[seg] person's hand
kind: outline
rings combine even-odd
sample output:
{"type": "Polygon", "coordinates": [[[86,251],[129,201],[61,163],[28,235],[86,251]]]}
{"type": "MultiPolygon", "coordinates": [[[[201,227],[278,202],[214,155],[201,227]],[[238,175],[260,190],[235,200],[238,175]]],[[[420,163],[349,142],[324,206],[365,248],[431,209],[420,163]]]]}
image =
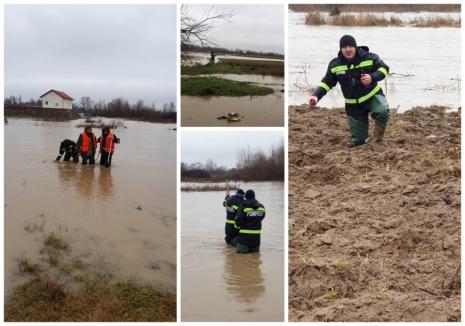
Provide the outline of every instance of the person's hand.
{"type": "Polygon", "coordinates": [[[316,106],[316,105],[318,102],[318,97],[314,96],[311,96],[309,100],[309,105],[312,106],[316,106]]]}
{"type": "Polygon", "coordinates": [[[362,74],[361,77],[361,83],[366,87],[368,87],[372,82],[372,78],[370,74],[362,74]]]}
{"type": "Polygon", "coordinates": [[[61,155],[59,155],[56,157],[56,161],[60,161],[61,157],[61,155]]]}

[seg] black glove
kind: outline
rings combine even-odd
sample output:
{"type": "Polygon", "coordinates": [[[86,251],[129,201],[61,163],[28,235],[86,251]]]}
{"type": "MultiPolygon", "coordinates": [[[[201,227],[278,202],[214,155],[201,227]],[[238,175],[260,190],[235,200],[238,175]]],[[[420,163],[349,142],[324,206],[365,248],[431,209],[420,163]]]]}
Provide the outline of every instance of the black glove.
{"type": "Polygon", "coordinates": [[[61,157],[61,155],[59,155],[56,157],[56,161],[60,161],[61,157]]]}

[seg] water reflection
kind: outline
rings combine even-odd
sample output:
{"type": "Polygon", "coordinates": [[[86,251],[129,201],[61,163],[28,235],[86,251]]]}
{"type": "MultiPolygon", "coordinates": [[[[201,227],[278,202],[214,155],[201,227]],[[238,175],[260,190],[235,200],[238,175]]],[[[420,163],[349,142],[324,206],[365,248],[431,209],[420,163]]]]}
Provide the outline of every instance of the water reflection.
{"type": "MultiPolygon", "coordinates": [[[[237,254],[234,248],[229,246],[224,249],[225,260],[224,269],[224,278],[227,291],[235,296],[240,302],[244,302],[249,304],[254,303],[265,293],[265,283],[261,268],[262,262],[260,253],[242,254],[237,254]]],[[[252,306],[246,310],[250,312],[255,311],[252,306]]]]}
{"type": "Polygon", "coordinates": [[[88,166],[83,166],[79,169],[78,176],[78,190],[80,197],[84,200],[88,200],[92,198],[93,197],[94,187],[94,183],[95,183],[94,179],[95,175],[95,167],[91,165],[86,165],[88,166]]]}
{"type": "Polygon", "coordinates": [[[98,195],[99,199],[108,199],[112,197],[113,184],[113,180],[111,174],[111,168],[107,168],[102,166],[100,166],[100,171],[98,179],[98,195]]]}

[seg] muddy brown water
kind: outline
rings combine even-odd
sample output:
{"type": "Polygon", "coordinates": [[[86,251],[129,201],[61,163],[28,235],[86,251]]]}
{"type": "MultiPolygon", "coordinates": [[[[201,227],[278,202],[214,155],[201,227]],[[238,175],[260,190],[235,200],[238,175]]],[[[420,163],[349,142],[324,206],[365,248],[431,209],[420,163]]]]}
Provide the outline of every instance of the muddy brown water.
{"type": "Polygon", "coordinates": [[[267,211],[262,230],[261,252],[244,255],[237,255],[233,248],[224,243],[225,210],[222,204],[225,192],[182,192],[181,199],[181,311],[181,321],[284,321],[284,183],[264,182],[262,183],[241,183],[242,188],[255,190],[257,199],[265,205],[267,211]]]}
{"type": "MultiPolygon", "coordinates": [[[[116,147],[112,167],[84,166],[70,162],[54,162],[61,141],[66,138],[76,140],[82,129],[74,127],[81,121],[61,122],[45,122],[10,118],[5,128],[5,292],[19,282],[16,272],[18,259],[26,257],[37,262],[42,242],[46,234],[53,232],[69,242],[74,254],[85,255],[86,260],[98,265],[103,265],[118,279],[130,279],[157,287],[163,291],[176,292],[176,132],[171,129],[176,125],[123,121],[127,128],[117,128],[114,133],[122,140],[116,147]]],[[[101,133],[94,129],[97,136],[101,133]]]]}
{"type": "Polygon", "coordinates": [[[272,76],[252,75],[216,74],[211,75],[200,75],[205,76],[217,77],[242,82],[249,82],[259,86],[272,88],[275,93],[264,96],[243,96],[239,97],[217,96],[181,96],[181,103],[182,107],[181,114],[181,121],[183,126],[284,126],[284,78],[272,76]],[[238,112],[242,118],[240,122],[232,122],[217,119],[218,116],[226,115],[231,112],[238,112]]]}

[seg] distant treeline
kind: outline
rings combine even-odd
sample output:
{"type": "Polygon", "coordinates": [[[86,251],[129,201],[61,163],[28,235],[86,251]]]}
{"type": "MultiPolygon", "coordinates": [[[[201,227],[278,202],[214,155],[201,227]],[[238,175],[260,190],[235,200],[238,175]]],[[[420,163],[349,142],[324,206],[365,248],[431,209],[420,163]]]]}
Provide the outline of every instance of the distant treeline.
{"type": "Polygon", "coordinates": [[[289,9],[295,12],[329,12],[334,15],[344,12],[418,12],[422,11],[433,12],[461,12],[461,4],[290,4],[289,9]]]}
{"type": "MultiPolygon", "coordinates": [[[[98,116],[112,118],[123,118],[146,121],[153,122],[172,123],[176,123],[176,107],[173,102],[163,104],[161,108],[156,107],[155,104],[147,105],[141,99],[134,104],[122,98],[117,98],[113,99],[109,102],[103,101],[94,102],[90,97],[83,97],[79,103],[73,103],[71,112],[77,115],[79,113],[84,114],[89,117],[98,116]]],[[[42,100],[36,100],[32,99],[28,101],[23,101],[21,96],[10,96],[4,100],[4,109],[8,108],[12,112],[12,108],[21,108],[24,116],[32,108],[41,108],[42,104],[42,100]]],[[[35,110],[35,117],[39,111],[35,110]]]]}
{"type": "Polygon", "coordinates": [[[139,100],[134,104],[130,104],[128,101],[121,98],[116,98],[107,103],[103,100],[91,105],[86,111],[82,108],[77,108],[75,109],[80,110],[91,116],[96,116],[112,118],[123,118],[147,121],[152,122],[159,122],[176,123],[176,105],[172,102],[168,104],[163,104],[162,108],[156,108],[154,104],[150,105],[146,105],[143,101],[139,100]]]}
{"type": "Polygon", "coordinates": [[[209,53],[213,51],[217,54],[225,54],[243,56],[258,57],[269,58],[280,59],[284,59],[284,55],[272,52],[266,52],[246,50],[236,49],[230,49],[218,47],[209,47],[195,46],[189,46],[189,49],[181,49],[184,51],[209,53]]]}
{"type": "Polygon", "coordinates": [[[273,147],[270,154],[266,154],[262,151],[251,152],[250,149],[239,151],[235,167],[230,169],[219,166],[211,159],[204,164],[198,162],[189,164],[185,163],[181,163],[181,181],[224,181],[231,180],[254,181],[284,181],[284,146],[282,142],[280,145],[273,147]]]}

